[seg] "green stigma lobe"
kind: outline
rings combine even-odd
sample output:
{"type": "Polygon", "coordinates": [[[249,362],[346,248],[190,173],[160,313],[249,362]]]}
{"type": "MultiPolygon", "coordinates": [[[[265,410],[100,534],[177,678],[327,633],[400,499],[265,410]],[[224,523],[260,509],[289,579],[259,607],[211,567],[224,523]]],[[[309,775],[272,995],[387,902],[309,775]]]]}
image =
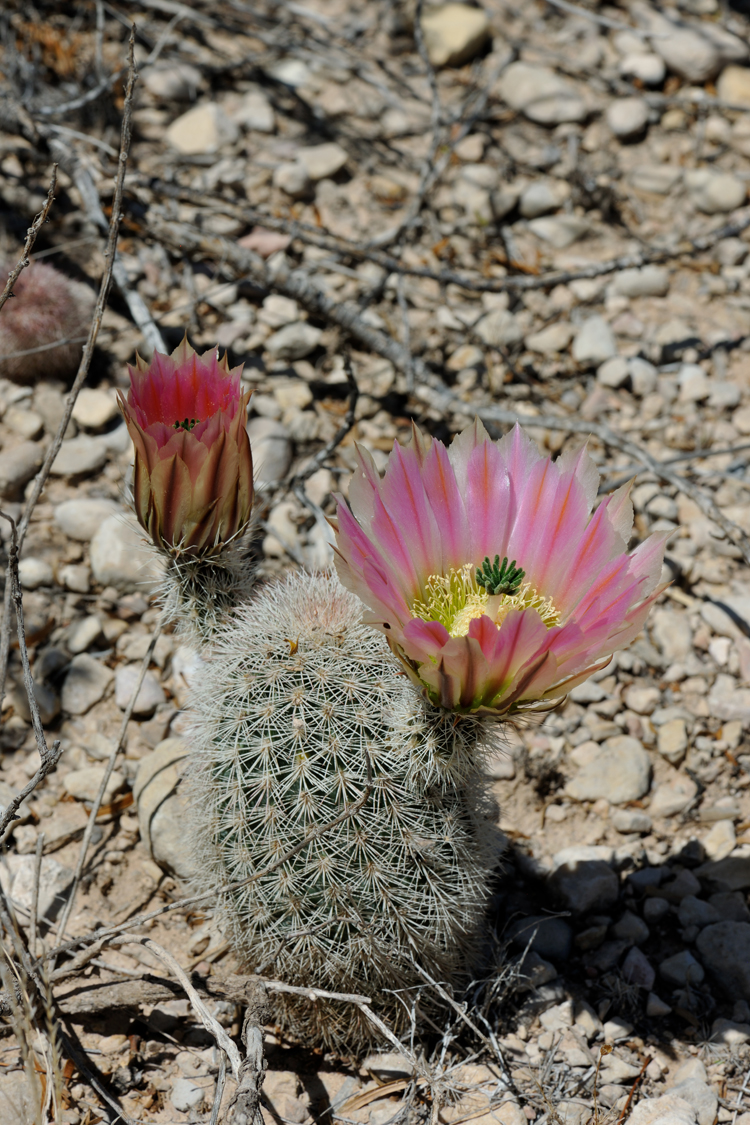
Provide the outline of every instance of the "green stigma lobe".
{"type": "Polygon", "coordinates": [[[518,592],[526,572],[515,565],[517,561],[508,562],[507,556],[500,562],[499,555],[495,555],[494,564],[490,563],[489,557],[485,557],[482,567],[477,569],[476,576],[477,585],[485,587],[489,595],[512,595],[518,592]]]}

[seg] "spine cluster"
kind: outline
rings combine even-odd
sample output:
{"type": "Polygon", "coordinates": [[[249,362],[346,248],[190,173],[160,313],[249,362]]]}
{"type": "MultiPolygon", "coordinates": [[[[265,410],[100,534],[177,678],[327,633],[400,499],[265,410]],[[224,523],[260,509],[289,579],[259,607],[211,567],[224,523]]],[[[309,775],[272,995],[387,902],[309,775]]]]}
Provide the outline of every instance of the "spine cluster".
{"type": "MultiPolygon", "coordinates": [[[[296,575],[262,589],[216,633],[205,677],[194,695],[191,739],[194,858],[200,889],[214,891],[217,918],[246,967],[295,984],[370,995],[398,1026],[404,1023],[409,1004],[403,992],[423,983],[417,964],[442,981],[458,981],[473,959],[495,854],[480,779],[486,726],[480,718],[456,718],[426,703],[402,673],[382,637],[361,624],[362,604],[331,576],[296,575]]],[[[358,1010],[351,1005],[312,1003],[283,997],[276,1016],[287,1031],[301,1038],[351,1052],[372,1038],[358,1010]]]]}

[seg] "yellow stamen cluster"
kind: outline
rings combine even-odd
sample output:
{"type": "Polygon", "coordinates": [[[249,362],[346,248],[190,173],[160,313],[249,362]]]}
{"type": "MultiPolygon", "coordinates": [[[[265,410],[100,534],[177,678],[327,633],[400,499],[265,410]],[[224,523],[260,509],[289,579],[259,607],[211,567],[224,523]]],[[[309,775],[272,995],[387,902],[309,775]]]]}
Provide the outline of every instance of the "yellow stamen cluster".
{"type": "Polygon", "coordinates": [[[458,570],[451,568],[447,575],[431,575],[425,583],[425,601],[414,601],[412,608],[412,616],[426,621],[439,621],[453,638],[467,635],[472,620],[486,614],[499,628],[512,609],[535,609],[548,628],[558,625],[561,620],[551,598],[542,596],[529,582],[522,585],[515,594],[488,595],[486,589],[477,585],[475,577],[477,567],[472,563],[467,563],[458,570]]]}

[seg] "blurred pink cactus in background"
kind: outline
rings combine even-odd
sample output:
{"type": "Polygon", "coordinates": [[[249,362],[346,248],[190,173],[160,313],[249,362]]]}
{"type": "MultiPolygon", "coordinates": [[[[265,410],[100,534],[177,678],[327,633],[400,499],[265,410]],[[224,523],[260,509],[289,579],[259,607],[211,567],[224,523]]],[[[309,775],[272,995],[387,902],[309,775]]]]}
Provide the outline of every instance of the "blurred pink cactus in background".
{"type": "Polygon", "coordinates": [[[241,366],[230,370],[225,357],[219,362],[215,350],[198,355],[185,339],[170,356],[156,353],[149,364],[137,356],[136,368],[129,367],[131,386],[126,399],[120,396],[120,402],[135,448],[134,502],[137,518],[159,549],[173,556],[203,557],[216,553],[248,527],[253,497],[252,457],[246,427],[246,408],[251,392],[241,392],[241,366]]]}
{"type": "Polygon", "coordinates": [[[348,503],[338,499],[337,567],[342,583],[361,597],[371,612],[366,619],[383,632],[408,673],[436,705],[459,712],[488,711],[501,715],[548,706],[609,661],[613,651],[628,644],[638,633],[658,592],[667,533],[655,533],[627,555],[633,517],[627,485],[593,509],[600,475],[586,450],[564,454],[553,464],[518,427],[497,442],[492,441],[478,420],[456,437],[449,449],[416,429],[408,448],[395,444],[382,479],[368,451],[358,448],[359,466],[351,481],[348,503]]]}
{"type": "MultiPolygon", "coordinates": [[[[67,276],[50,265],[32,262],[19,276],[14,286],[13,295],[5,304],[0,315],[0,376],[26,385],[40,380],[71,379],[76,373],[94,309],[95,295],[86,285],[67,276]],[[19,351],[31,354],[18,355],[19,351]]],[[[0,268],[3,284],[12,267],[4,263],[0,268]]]]}

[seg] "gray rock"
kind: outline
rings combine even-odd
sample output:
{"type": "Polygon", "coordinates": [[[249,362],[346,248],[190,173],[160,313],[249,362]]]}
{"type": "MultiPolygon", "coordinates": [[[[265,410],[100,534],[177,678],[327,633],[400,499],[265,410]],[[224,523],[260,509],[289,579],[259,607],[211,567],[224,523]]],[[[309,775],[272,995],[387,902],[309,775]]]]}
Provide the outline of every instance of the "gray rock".
{"type": "Polygon", "coordinates": [[[11,449],[0,453],[0,495],[6,498],[11,499],[17,496],[24,485],[34,476],[41,465],[44,457],[44,450],[41,445],[30,441],[23,441],[11,449]]]}
{"type": "Polygon", "coordinates": [[[687,616],[683,611],[679,613],[669,608],[657,608],[650,617],[650,629],[654,640],[661,650],[663,654],[670,662],[685,659],[692,650],[692,635],[687,616]]]}
{"type": "Polygon", "coordinates": [[[604,386],[616,389],[624,385],[629,376],[629,367],[628,360],[623,356],[616,355],[604,362],[597,370],[597,381],[604,386]]]}
{"type": "Polygon", "coordinates": [[[243,96],[239,106],[230,115],[234,122],[250,130],[265,133],[272,133],[275,128],[275,116],[272,104],[261,90],[253,90],[243,96]]]}
{"type": "Polygon", "coordinates": [[[670,70],[691,83],[702,84],[717,76],[721,66],[721,55],[714,45],[696,31],[671,25],[665,20],[665,34],[655,36],[652,42],[653,49],[660,55],[670,70]]]}
{"type": "Polygon", "coordinates": [[[497,309],[482,317],[476,325],[474,331],[485,344],[492,347],[512,346],[521,342],[523,335],[522,331],[514,315],[506,309],[497,309]]]}
{"type": "Polygon", "coordinates": [[[470,61],[483,46],[490,36],[490,24],[486,12],[481,8],[470,7],[461,3],[450,2],[426,10],[422,18],[422,27],[426,46],[431,63],[434,67],[459,66],[470,61]]]}
{"type": "Polygon", "coordinates": [[[710,386],[710,392],[708,400],[709,405],[721,409],[730,409],[739,405],[741,398],[741,390],[736,384],[724,381],[713,381],[710,386]]]}
{"type": "Polygon", "coordinates": [[[89,592],[90,588],[90,579],[91,575],[90,568],[84,564],[75,564],[71,563],[61,567],[58,573],[58,579],[65,588],[74,592],[85,594],[89,592]]]}
{"type": "Polygon", "coordinates": [[[651,1018],[660,1018],[670,1013],[673,1009],[662,1000],[656,993],[650,992],[647,998],[646,1007],[646,1015],[651,1018]]]}
{"type": "Polygon", "coordinates": [[[611,927],[611,931],[615,938],[627,941],[635,945],[639,945],[646,941],[650,935],[649,928],[643,920],[630,911],[625,911],[621,919],[611,927]]]}
{"type": "Polygon", "coordinates": [[[720,860],[708,862],[698,867],[695,872],[703,885],[711,892],[735,892],[750,888],[750,848],[746,845],[735,848],[732,854],[720,860]]]}
{"type": "Polygon", "coordinates": [[[68,441],[64,441],[56,458],[52,465],[51,472],[52,476],[76,476],[89,475],[97,472],[102,469],[108,458],[108,450],[106,444],[99,438],[82,435],[68,441]]]}
{"type": "Polygon", "coordinates": [[[701,890],[701,884],[692,871],[684,868],[677,870],[677,874],[671,879],[663,881],[660,886],[660,894],[671,903],[678,904],[687,896],[692,895],[697,896],[701,890]]]}
{"type": "Polygon", "coordinates": [[[668,818],[684,811],[696,797],[697,791],[697,784],[689,777],[680,775],[671,782],[663,784],[657,787],[652,795],[649,811],[654,819],[668,818]]]}
{"type": "MultiPolygon", "coordinates": [[[[88,802],[94,802],[99,791],[106,770],[106,766],[88,766],[69,772],[63,780],[63,786],[66,792],[75,799],[88,802]]],[[[103,805],[111,804],[115,796],[125,788],[126,780],[123,774],[115,770],[109,777],[104,793],[103,805]]]]}
{"type": "Polygon", "coordinates": [[[211,155],[224,146],[235,142],[239,135],[238,127],[224,112],[218,104],[209,102],[194,107],[171,123],[166,132],[166,139],[171,146],[183,155],[211,155]]]}
{"type": "Polygon", "coordinates": [[[562,215],[551,217],[543,217],[529,221],[528,228],[534,235],[543,241],[547,242],[557,249],[564,249],[586,236],[591,228],[587,220],[574,215],[562,215]]]}
{"type": "Polygon", "coordinates": [[[685,928],[695,926],[702,928],[706,925],[720,922],[720,914],[711,904],[699,899],[693,895],[687,895],[681,900],[678,911],[678,917],[681,925],[685,928]]]}
{"type": "Polygon", "coordinates": [[[647,833],[651,831],[652,825],[652,818],[646,813],[637,809],[626,809],[614,808],[610,815],[611,822],[617,831],[624,834],[635,833],[647,833]]]}
{"type": "Polygon", "coordinates": [[[318,346],[323,331],[303,321],[299,321],[295,323],[287,325],[271,335],[265,342],[265,348],[275,359],[298,360],[306,357],[318,346]]]}
{"type": "Polygon", "coordinates": [[[683,718],[676,718],[666,722],[659,727],[657,739],[657,747],[660,754],[673,766],[678,766],[685,756],[688,745],[688,738],[686,724],[683,718]]]}
{"type": "Polygon", "coordinates": [[[20,584],[24,589],[33,590],[41,586],[50,586],[54,580],[54,575],[52,567],[47,560],[30,556],[20,560],[18,569],[20,584]]]}
{"type": "Polygon", "coordinates": [[[624,97],[613,100],[606,109],[606,121],[613,134],[617,137],[623,139],[630,139],[641,134],[646,128],[649,118],[649,108],[645,100],[639,97],[624,97]]]}
{"type": "Polygon", "coordinates": [[[750,922],[750,911],[746,903],[744,895],[737,891],[719,892],[710,895],[709,900],[710,905],[718,912],[720,920],[724,920],[744,922],[750,922]]]}
{"type": "Polygon", "coordinates": [[[707,375],[703,368],[697,364],[683,364],[679,370],[677,379],[680,390],[679,398],[681,402],[698,402],[707,398],[710,392],[711,385],[707,375]]]}
{"type": "Polygon", "coordinates": [[[612,804],[624,804],[642,798],[649,790],[651,771],[651,764],[648,754],[637,739],[627,736],[616,736],[605,741],[592,761],[582,767],[577,775],[566,784],[565,793],[578,801],[605,799],[612,804]]]}
{"type": "Polygon", "coordinates": [[[653,165],[638,165],[631,170],[628,177],[631,186],[637,190],[649,193],[665,195],[675,188],[682,178],[683,174],[682,168],[676,165],[664,164],[657,164],[653,165]]]}
{"type": "MultiPolygon", "coordinates": [[[[48,726],[60,712],[60,701],[56,692],[48,686],[35,680],[33,687],[34,697],[43,726],[48,726]]],[[[20,715],[24,721],[30,723],[31,719],[28,697],[24,688],[20,684],[9,694],[16,715],[20,715]]]]}
{"type": "Polygon", "coordinates": [[[560,899],[564,906],[575,914],[584,914],[593,911],[606,911],[617,902],[619,890],[619,880],[609,864],[600,859],[589,859],[577,860],[573,859],[558,866],[549,877],[548,884],[553,894],[560,899]]]}
{"type": "Polygon", "coordinates": [[[631,298],[646,296],[665,296],[669,289],[669,273],[665,268],[655,265],[648,265],[638,268],[630,268],[622,270],[616,275],[613,286],[615,291],[624,296],[631,298]]]}
{"type": "Polygon", "coordinates": [[[109,424],[115,418],[119,415],[119,407],[116,399],[110,394],[103,390],[84,387],[79,392],[72,414],[73,418],[77,424],[87,429],[98,430],[109,424]]]}
{"type": "Polygon", "coordinates": [[[189,878],[193,873],[185,832],[185,821],[188,805],[180,786],[180,777],[188,749],[180,739],[171,738],[163,741],[139,763],[133,787],[141,835],[154,861],[167,871],[181,878],[189,878]]]}
{"type": "Polygon", "coordinates": [[[639,357],[634,357],[629,360],[629,369],[633,393],[639,397],[644,397],[652,392],[656,388],[657,370],[651,363],[639,357]]]}
{"type": "Polygon", "coordinates": [[[145,534],[133,516],[112,515],[103,521],[91,540],[90,557],[92,572],[96,581],[103,586],[113,586],[120,590],[149,590],[156,587],[163,569],[163,562],[146,543],[145,534]]]}
{"type": "Polygon", "coordinates": [[[572,348],[573,358],[582,366],[598,366],[617,354],[616,342],[610,325],[600,315],[594,315],[584,322],[574,340],[572,348]]]}
{"type": "Polygon", "coordinates": [[[645,86],[658,86],[663,82],[666,74],[666,67],[663,59],[653,53],[644,50],[627,54],[620,60],[619,67],[620,73],[626,77],[638,78],[645,86]]]}
{"type": "Polygon", "coordinates": [[[653,923],[659,921],[669,913],[670,905],[667,900],[659,896],[653,896],[646,899],[643,905],[643,914],[645,921],[653,923]]]}
{"type": "MultiPolygon", "coordinates": [[[[72,881],[73,872],[53,858],[46,856],[42,859],[39,888],[39,917],[53,919],[63,906],[64,894],[72,881]]],[[[31,907],[33,891],[35,858],[31,854],[22,856],[13,855],[9,856],[7,862],[12,880],[10,891],[12,898],[28,911],[31,907]]]]}
{"type": "Polygon", "coordinates": [[[252,450],[255,481],[256,487],[261,488],[283,479],[289,468],[292,457],[292,445],[287,427],[282,423],[269,418],[258,417],[251,420],[247,428],[252,450]]]}
{"type": "Polygon", "coordinates": [[[696,1125],[696,1119],[695,1112],[691,1104],[680,1097],[670,1093],[654,1098],[643,1099],[633,1109],[628,1119],[629,1125],[696,1125]]]}
{"type": "Polygon", "coordinates": [[[274,185],[291,197],[295,199],[303,198],[309,194],[312,186],[311,181],[304,166],[298,162],[286,162],[278,165],[275,169],[273,175],[273,181],[274,185]]]}
{"type": "Polygon", "coordinates": [[[725,721],[739,720],[744,723],[750,722],[750,688],[739,688],[734,677],[724,674],[718,674],[708,697],[708,703],[711,710],[711,714],[725,721]]]}
{"type": "Polygon", "coordinates": [[[568,194],[567,185],[558,181],[549,181],[544,180],[534,182],[523,191],[519,201],[519,212],[524,218],[531,219],[544,215],[559,208],[568,194]]]}
{"type": "Polygon", "coordinates": [[[202,77],[200,72],[197,68],[185,63],[163,65],[156,65],[145,67],[140,72],[140,77],[146,87],[155,97],[166,100],[175,100],[188,101],[193,100],[202,82],[202,77]]]}
{"type": "Polygon", "coordinates": [[[36,440],[42,435],[44,428],[44,420],[36,411],[14,407],[10,407],[3,417],[3,424],[11,429],[20,436],[28,440],[36,440]]]}
{"type": "Polygon", "coordinates": [[[201,1106],[204,1098],[204,1089],[185,1076],[173,1079],[170,1095],[170,1099],[175,1109],[184,1113],[201,1106]]]}
{"type": "MultiPolygon", "coordinates": [[[[133,710],[133,717],[138,718],[147,718],[152,715],[158,706],[166,702],[166,696],[160,684],[152,672],[147,671],[137,697],[133,710]]],[[[124,711],[127,707],[133,694],[140,672],[140,664],[134,663],[120,666],[115,673],[115,701],[118,707],[124,711]]]]}
{"type": "Polygon", "coordinates": [[[316,182],[322,179],[332,177],[343,168],[348,159],[348,154],[342,146],[335,142],[328,142],[323,144],[299,148],[296,157],[297,161],[302,165],[311,181],[316,182]]]}
{"type": "Polygon", "coordinates": [[[83,653],[74,657],[63,684],[61,696],[62,709],[69,714],[76,715],[84,714],[96,703],[103,698],[114,678],[113,672],[99,661],[83,653]]]}
{"type": "Polygon", "coordinates": [[[96,615],[90,615],[76,621],[70,626],[67,634],[66,643],[69,651],[75,655],[85,652],[102,634],[101,621],[96,615]]]}
{"type": "Polygon", "coordinates": [[[531,120],[541,124],[556,125],[565,122],[578,122],[584,119],[587,111],[583,99],[574,87],[554,71],[546,67],[515,61],[505,69],[499,83],[500,96],[512,108],[520,111],[531,120]]]}
{"type": "Polygon", "coordinates": [[[652,989],[656,976],[656,972],[646,956],[637,946],[633,946],[630,950],[622,964],[621,969],[622,976],[627,982],[649,990],[652,989]]]}
{"type": "Polygon", "coordinates": [[[750,924],[744,922],[724,921],[704,927],[697,939],[696,945],[706,968],[718,982],[730,998],[750,1000],[750,924]]]}
{"type": "Polygon", "coordinates": [[[684,1080],[672,1086],[670,1091],[672,1095],[684,1099],[694,1108],[698,1125],[713,1125],[718,1107],[718,1097],[714,1090],[705,1082],[696,1077],[692,1077],[684,1080]]]}
{"type": "Polygon", "coordinates": [[[87,542],[93,538],[102,523],[110,516],[123,510],[115,501],[97,498],[77,498],[62,502],[54,510],[54,518],[56,525],[69,537],[78,541],[87,542]]]}
{"type": "Polygon", "coordinates": [[[508,936],[515,946],[524,948],[528,946],[543,958],[556,962],[565,961],[570,956],[573,934],[571,927],[562,919],[542,915],[517,919],[508,930],[508,936]]]}
{"type": "Polygon", "coordinates": [[[681,987],[687,984],[694,986],[700,984],[706,975],[702,966],[689,951],[684,950],[661,962],[659,969],[660,976],[670,985],[676,987],[681,987]]]}
{"type": "Polygon", "coordinates": [[[729,212],[743,205],[747,195],[746,184],[730,173],[717,172],[704,168],[685,172],[685,182],[693,202],[697,209],[707,214],[713,214],[729,212]]]}
{"type": "Polygon", "coordinates": [[[722,1018],[714,1020],[712,1026],[711,1043],[735,1048],[750,1041],[750,1025],[737,1022],[722,1018]]]}

